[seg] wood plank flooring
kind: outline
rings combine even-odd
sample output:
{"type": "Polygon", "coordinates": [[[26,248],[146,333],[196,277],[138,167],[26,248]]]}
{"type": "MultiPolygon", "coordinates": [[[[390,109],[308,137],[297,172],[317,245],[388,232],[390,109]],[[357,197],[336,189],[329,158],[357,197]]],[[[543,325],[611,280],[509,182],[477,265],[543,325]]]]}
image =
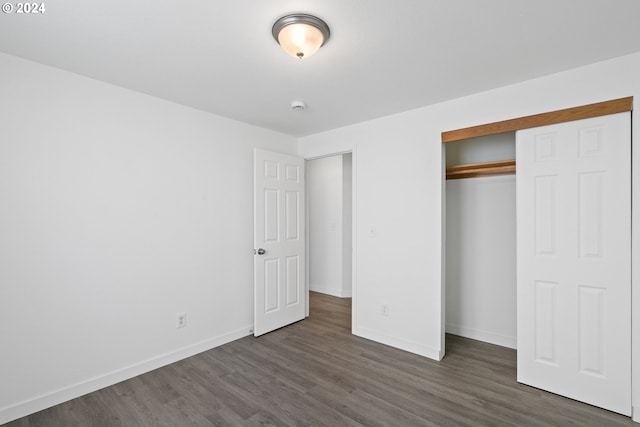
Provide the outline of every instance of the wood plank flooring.
{"type": "Polygon", "coordinates": [[[311,293],[310,318],[258,338],[247,337],[162,368],[7,424],[11,427],[46,426],[361,426],[635,426],[629,418],[516,383],[516,352],[512,350],[455,336],[447,336],[447,355],[440,363],[351,335],[351,300],[311,293]]]}

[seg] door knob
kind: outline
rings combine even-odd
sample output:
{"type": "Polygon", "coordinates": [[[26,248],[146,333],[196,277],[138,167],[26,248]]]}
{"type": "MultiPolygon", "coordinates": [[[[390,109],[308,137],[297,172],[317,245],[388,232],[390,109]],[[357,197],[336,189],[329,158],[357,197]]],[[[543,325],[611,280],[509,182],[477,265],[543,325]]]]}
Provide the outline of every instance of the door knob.
{"type": "Polygon", "coordinates": [[[254,249],[254,253],[257,253],[259,255],[263,255],[267,252],[262,248],[259,248],[256,252],[254,249]]]}

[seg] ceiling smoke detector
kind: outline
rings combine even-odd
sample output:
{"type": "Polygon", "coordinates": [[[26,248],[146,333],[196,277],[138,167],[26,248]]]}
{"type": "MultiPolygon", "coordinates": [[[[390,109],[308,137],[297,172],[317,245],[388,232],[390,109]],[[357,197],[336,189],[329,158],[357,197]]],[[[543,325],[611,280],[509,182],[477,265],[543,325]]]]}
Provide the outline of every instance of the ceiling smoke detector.
{"type": "Polygon", "coordinates": [[[305,110],[306,106],[304,102],[300,101],[292,101],[291,103],[291,107],[293,111],[301,111],[305,110]]]}

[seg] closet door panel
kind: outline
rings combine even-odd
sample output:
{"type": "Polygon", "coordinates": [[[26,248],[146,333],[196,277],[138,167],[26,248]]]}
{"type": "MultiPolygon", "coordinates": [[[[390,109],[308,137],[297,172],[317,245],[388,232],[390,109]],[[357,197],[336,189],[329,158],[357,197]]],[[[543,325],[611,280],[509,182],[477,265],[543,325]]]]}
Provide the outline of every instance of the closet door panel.
{"type": "Polygon", "coordinates": [[[631,232],[630,112],[519,131],[516,136],[517,182],[518,381],[536,387],[627,415],[631,413],[631,232]]]}

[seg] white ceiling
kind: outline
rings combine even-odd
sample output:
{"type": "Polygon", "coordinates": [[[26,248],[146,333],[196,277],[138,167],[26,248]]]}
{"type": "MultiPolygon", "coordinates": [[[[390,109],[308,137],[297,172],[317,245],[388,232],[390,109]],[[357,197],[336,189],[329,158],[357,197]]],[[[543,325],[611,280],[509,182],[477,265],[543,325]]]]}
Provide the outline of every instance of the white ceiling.
{"type": "Polygon", "coordinates": [[[640,51],[640,0],[407,0],[108,0],[44,0],[46,11],[43,15],[0,14],[0,51],[224,116],[298,137],[451,99],[622,55],[640,51]],[[285,54],[271,37],[271,26],[278,17],[291,12],[313,13],[328,22],[332,39],[313,57],[300,61],[285,54]],[[304,113],[290,110],[291,100],[303,100],[308,105],[304,113]]]}

